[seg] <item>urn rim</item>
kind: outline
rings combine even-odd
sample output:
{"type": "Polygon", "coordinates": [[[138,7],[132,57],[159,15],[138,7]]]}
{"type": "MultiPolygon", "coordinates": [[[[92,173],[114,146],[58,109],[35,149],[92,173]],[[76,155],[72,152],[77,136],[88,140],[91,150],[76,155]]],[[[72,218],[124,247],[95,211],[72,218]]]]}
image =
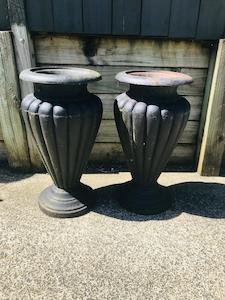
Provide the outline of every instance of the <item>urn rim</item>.
{"type": "Polygon", "coordinates": [[[86,84],[93,81],[101,80],[101,74],[93,70],[84,68],[69,67],[65,67],[59,66],[61,67],[48,66],[50,67],[36,67],[28,69],[23,70],[20,74],[19,78],[22,80],[31,82],[36,83],[49,84],[72,85],[79,85],[86,84]]]}
{"type": "Polygon", "coordinates": [[[192,77],[183,73],[179,72],[168,71],[162,70],[126,70],[128,71],[123,71],[118,73],[115,78],[117,80],[120,82],[125,83],[136,85],[148,86],[159,87],[176,87],[180,85],[183,85],[192,83],[193,81],[192,77]]]}

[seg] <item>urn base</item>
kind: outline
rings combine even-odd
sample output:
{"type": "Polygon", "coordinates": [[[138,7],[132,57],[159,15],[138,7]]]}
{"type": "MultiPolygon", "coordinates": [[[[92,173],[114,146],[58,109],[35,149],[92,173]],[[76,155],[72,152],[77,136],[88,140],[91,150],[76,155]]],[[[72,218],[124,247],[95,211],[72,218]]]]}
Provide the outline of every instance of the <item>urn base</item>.
{"type": "Polygon", "coordinates": [[[122,207],[123,207],[129,211],[139,214],[144,215],[152,215],[161,213],[171,208],[172,206],[172,196],[168,189],[168,188],[162,186],[156,183],[147,187],[143,187],[136,184],[132,181],[130,181],[123,184],[118,188],[117,193],[117,199],[122,207]]]}
{"type": "Polygon", "coordinates": [[[90,187],[80,183],[80,184],[76,186],[74,190],[70,192],[68,192],[53,185],[48,187],[42,191],[39,197],[39,206],[42,211],[46,214],[53,217],[64,218],[77,217],[87,213],[93,205],[94,201],[94,192],[90,187]]]}

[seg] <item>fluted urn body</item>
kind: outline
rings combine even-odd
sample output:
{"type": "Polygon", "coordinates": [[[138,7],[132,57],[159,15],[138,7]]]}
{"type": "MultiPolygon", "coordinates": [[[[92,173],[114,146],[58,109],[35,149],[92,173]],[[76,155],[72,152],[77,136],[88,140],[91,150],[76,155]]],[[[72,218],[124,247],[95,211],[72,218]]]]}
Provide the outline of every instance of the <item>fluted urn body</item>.
{"type": "Polygon", "coordinates": [[[39,201],[40,208],[47,214],[57,217],[68,217],[77,216],[86,213],[93,203],[94,198],[92,188],[80,183],[80,179],[94,143],[101,120],[102,112],[102,105],[100,99],[87,91],[87,82],[100,79],[100,74],[92,70],[75,68],[44,68],[35,68],[23,71],[20,75],[21,80],[32,81],[34,84],[34,93],[26,96],[23,100],[21,106],[23,116],[28,133],[32,136],[44,164],[54,183],[40,194],[39,201]]]}
{"type": "Polygon", "coordinates": [[[130,84],[129,90],[117,97],[114,106],[115,119],[119,135],[132,177],[132,181],[124,184],[118,189],[118,197],[121,204],[129,210],[142,214],[153,214],[161,212],[171,207],[172,199],[168,190],[157,183],[157,179],[167,163],[178,140],[184,129],[188,119],[190,110],[190,106],[187,100],[177,94],[177,87],[182,84],[188,84],[192,82],[192,78],[187,75],[175,72],[165,71],[126,71],[117,74],[116,79],[121,82],[130,84]]]}

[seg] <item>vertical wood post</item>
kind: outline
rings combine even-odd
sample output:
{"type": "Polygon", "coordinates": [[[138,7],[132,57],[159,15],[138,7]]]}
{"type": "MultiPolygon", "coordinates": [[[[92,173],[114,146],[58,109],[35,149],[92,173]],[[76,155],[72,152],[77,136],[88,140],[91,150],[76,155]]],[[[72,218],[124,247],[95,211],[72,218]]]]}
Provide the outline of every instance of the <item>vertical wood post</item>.
{"type": "Polygon", "coordinates": [[[225,125],[224,127],[225,121],[225,39],[221,39],[218,46],[213,73],[210,91],[205,123],[200,153],[198,164],[198,171],[201,175],[206,176],[215,176],[219,175],[223,155],[225,140],[225,131],[224,133],[225,125]]]}
{"type": "Polygon", "coordinates": [[[214,71],[217,54],[218,47],[218,43],[215,43],[212,47],[211,49],[209,65],[208,70],[207,77],[205,85],[205,89],[203,101],[201,111],[201,115],[199,127],[197,145],[196,156],[195,154],[196,159],[196,163],[198,164],[202,143],[204,130],[206,121],[207,112],[209,101],[210,94],[212,82],[214,71]]]}
{"type": "Polygon", "coordinates": [[[7,151],[8,162],[11,167],[16,167],[26,169],[30,169],[30,162],[28,146],[25,129],[22,120],[19,107],[20,107],[20,95],[18,81],[17,71],[15,65],[13,46],[11,38],[11,33],[7,31],[3,32],[0,32],[0,102],[0,119],[3,137],[4,141],[7,151]]]}
{"type": "MultiPolygon", "coordinates": [[[[35,66],[35,60],[33,48],[33,44],[28,30],[26,24],[26,20],[24,4],[24,0],[7,0],[8,2],[9,17],[13,36],[13,40],[15,56],[18,73],[25,69],[35,66]]],[[[31,137],[28,134],[28,143],[29,147],[30,159],[31,163],[34,168],[40,168],[42,165],[41,160],[36,147],[31,137]]],[[[33,92],[33,85],[28,82],[19,81],[21,93],[22,98],[28,94],[33,92]]]]}

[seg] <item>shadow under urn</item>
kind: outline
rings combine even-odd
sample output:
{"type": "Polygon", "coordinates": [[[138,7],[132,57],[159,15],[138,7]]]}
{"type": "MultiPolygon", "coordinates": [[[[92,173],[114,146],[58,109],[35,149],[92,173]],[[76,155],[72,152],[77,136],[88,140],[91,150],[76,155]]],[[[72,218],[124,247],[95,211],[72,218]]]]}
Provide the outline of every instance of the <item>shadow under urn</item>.
{"type": "Polygon", "coordinates": [[[177,94],[177,87],[186,84],[190,84],[193,79],[189,76],[181,73],[168,71],[136,71],[134,70],[121,72],[116,75],[116,79],[120,82],[129,84],[129,90],[116,98],[114,105],[114,112],[116,124],[123,150],[125,154],[132,177],[132,180],[120,185],[117,190],[116,196],[121,205],[128,210],[140,214],[150,215],[159,213],[171,208],[172,204],[172,196],[169,190],[165,187],[158,184],[157,180],[168,161],[187,123],[190,111],[190,104],[185,98],[177,94]]]}
{"type": "Polygon", "coordinates": [[[70,217],[82,215],[88,211],[93,204],[95,198],[94,193],[90,187],[85,185],[80,182],[81,175],[86,164],[91,151],[100,125],[102,114],[102,104],[100,99],[96,96],[88,92],[87,85],[89,81],[101,80],[101,75],[95,71],[81,68],[51,67],[36,68],[28,69],[21,72],[20,79],[34,83],[34,93],[26,96],[23,100],[21,106],[23,116],[28,133],[32,136],[44,164],[54,183],[53,185],[45,189],[39,196],[39,205],[42,211],[49,215],[56,217],[70,217]]]}

